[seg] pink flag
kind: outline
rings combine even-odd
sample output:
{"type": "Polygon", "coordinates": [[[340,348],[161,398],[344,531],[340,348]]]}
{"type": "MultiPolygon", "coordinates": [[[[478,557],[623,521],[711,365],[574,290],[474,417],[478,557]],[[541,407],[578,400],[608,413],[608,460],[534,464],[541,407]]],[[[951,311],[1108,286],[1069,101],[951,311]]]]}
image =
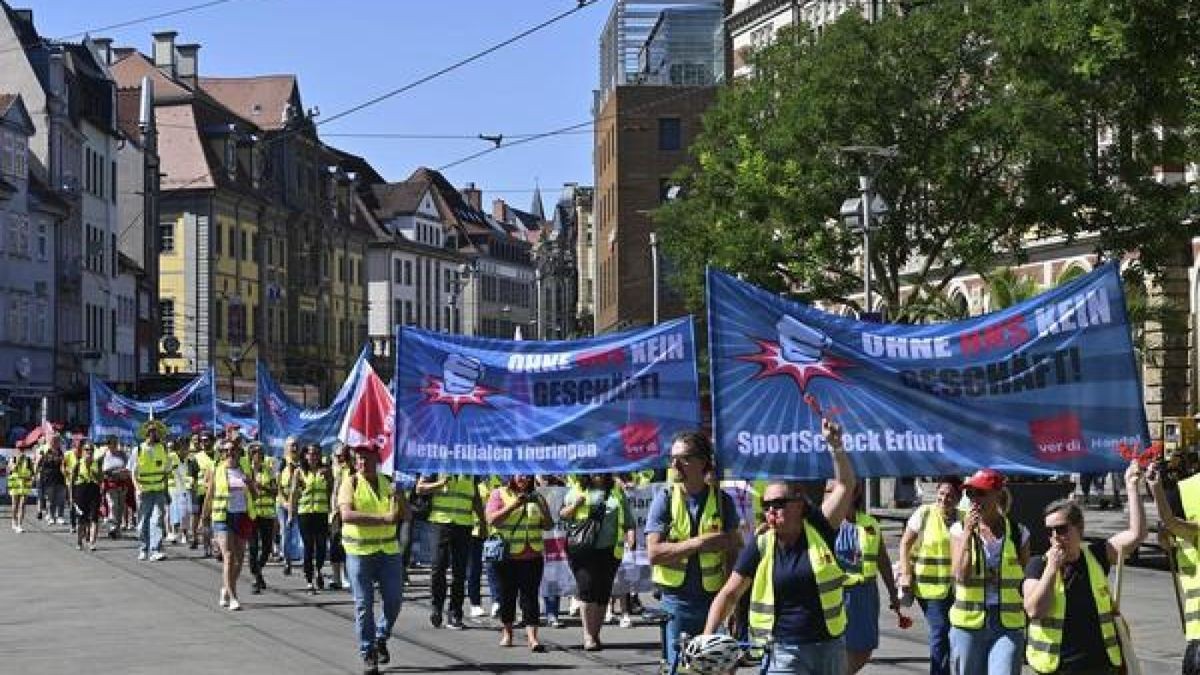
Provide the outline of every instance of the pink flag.
{"type": "Polygon", "coordinates": [[[393,440],[395,416],[395,402],[391,392],[369,364],[363,363],[364,370],[339,437],[345,444],[353,446],[367,444],[374,445],[380,449],[380,463],[377,471],[383,474],[392,475],[394,471],[393,448],[393,440]]]}

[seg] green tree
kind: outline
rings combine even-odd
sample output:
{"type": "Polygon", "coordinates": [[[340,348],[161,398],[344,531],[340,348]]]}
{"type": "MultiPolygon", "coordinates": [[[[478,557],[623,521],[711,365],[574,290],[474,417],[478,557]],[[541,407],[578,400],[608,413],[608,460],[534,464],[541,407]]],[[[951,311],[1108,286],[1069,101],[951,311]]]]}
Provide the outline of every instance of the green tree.
{"type": "Polygon", "coordinates": [[[1010,307],[1038,295],[1042,291],[1041,287],[1033,277],[1019,274],[1014,269],[1005,267],[985,276],[990,302],[990,311],[996,311],[1010,307]]]}
{"type": "Polygon", "coordinates": [[[753,56],[755,77],[728,85],[705,117],[703,130],[690,149],[696,162],[677,175],[683,196],[657,212],[664,252],[673,261],[673,284],[695,308],[703,304],[703,271],[706,264],[741,273],[751,283],[806,299],[845,302],[863,286],[857,257],[862,238],[833,220],[843,199],[856,194],[858,173],[869,170],[892,211],[872,235],[873,285],[894,318],[928,315],[929,298],[943,296],[955,275],[991,270],[997,258],[1019,261],[1030,237],[1096,235],[1096,249],[1107,257],[1135,251],[1147,272],[1181,259],[1196,228],[1188,185],[1155,182],[1154,167],[1177,165],[1195,154],[1195,129],[1200,129],[1197,65],[1199,1],[981,0],[965,4],[941,0],[869,25],[851,11],[820,33],[786,32],[753,56]],[[860,166],[838,150],[846,145],[896,146],[899,155],[881,167],[860,166]]]}

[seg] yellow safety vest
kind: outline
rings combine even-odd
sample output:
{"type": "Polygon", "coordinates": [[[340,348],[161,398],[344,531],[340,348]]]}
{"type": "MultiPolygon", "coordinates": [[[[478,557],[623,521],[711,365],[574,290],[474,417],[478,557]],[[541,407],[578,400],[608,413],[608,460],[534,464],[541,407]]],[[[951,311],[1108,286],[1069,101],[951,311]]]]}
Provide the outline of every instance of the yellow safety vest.
{"type": "Polygon", "coordinates": [[[75,470],[75,475],[72,485],[94,484],[98,482],[100,472],[96,466],[94,458],[90,457],[86,454],[82,457],[79,457],[73,452],[67,454],[64,461],[66,474],[69,478],[73,470],[75,470]],[[78,464],[78,470],[74,469],[78,464]]]}
{"type": "Polygon", "coordinates": [[[1200,542],[1180,538],[1178,542],[1178,547],[1176,553],[1179,572],[1179,577],[1184,603],[1184,629],[1185,637],[1188,641],[1200,640],[1200,542]]]}
{"type": "MultiPolygon", "coordinates": [[[[676,482],[667,489],[668,509],[671,515],[671,525],[667,535],[667,542],[680,542],[691,538],[691,518],[686,505],[686,497],[682,486],[676,482]]],[[[714,594],[723,584],[726,576],[723,552],[701,552],[699,558],[703,589],[714,594]]],[[[720,505],[720,493],[715,487],[707,486],[707,500],[700,514],[698,533],[703,534],[723,531],[723,523],[720,505]]],[[[654,565],[652,569],[652,581],[661,587],[672,588],[683,586],[690,556],[674,563],[654,565]]]]}
{"type": "MultiPolygon", "coordinates": [[[[540,507],[536,501],[530,500],[524,506],[524,518],[516,511],[510,513],[505,519],[504,524],[497,524],[495,528],[507,542],[509,555],[516,555],[524,551],[527,546],[540,556],[543,552],[544,546],[542,529],[541,525],[542,515],[540,507]]],[[[518,500],[518,496],[505,486],[499,493],[506,508],[518,500]]]]}
{"type": "MultiPolygon", "coordinates": [[[[228,482],[228,460],[223,460],[216,464],[213,477],[214,481],[211,512],[211,519],[214,523],[226,521],[230,490],[228,482]]],[[[253,496],[247,488],[246,494],[247,516],[253,518],[256,510],[253,496]]],[[[247,476],[252,475],[242,466],[243,474],[247,476]]]]}
{"type": "Polygon", "coordinates": [[[168,489],[172,492],[177,492],[185,490],[189,491],[194,489],[194,483],[195,479],[189,474],[186,468],[186,464],[187,460],[181,457],[177,454],[170,454],[170,468],[167,475],[168,479],[168,489]],[[185,466],[182,478],[183,482],[182,486],[178,486],[177,469],[181,466],[185,466]]]}
{"type": "MultiPolygon", "coordinates": [[[[621,488],[614,486],[606,501],[605,509],[615,505],[617,515],[616,524],[616,531],[614,547],[614,557],[618,560],[623,559],[625,534],[625,514],[627,497],[621,488]]],[[[577,493],[585,495],[585,503],[574,510],[573,521],[585,521],[591,512],[587,500],[589,490],[577,491],[577,493]]]]}
{"type": "MultiPolygon", "coordinates": [[[[486,504],[490,497],[491,491],[496,488],[501,487],[503,483],[498,476],[493,475],[484,480],[477,481],[476,490],[480,498],[482,504],[486,504]]],[[[477,522],[472,531],[472,536],[482,538],[484,535],[484,522],[477,522]]]]}
{"type": "Polygon", "coordinates": [[[268,518],[274,516],[274,508],[277,489],[276,478],[270,469],[264,464],[263,468],[254,474],[258,492],[254,499],[255,513],[255,518],[268,518]]]}
{"type": "Polygon", "coordinates": [[[15,457],[8,478],[8,491],[11,496],[27,496],[32,494],[33,463],[29,457],[23,454],[15,457]]]}
{"type": "MultiPolygon", "coordinates": [[[[830,636],[836,638],[844,633],[847,621],[843,595],[845,575],[837,563],[834,554],[818,530],[806,520],[804,524],[807,542],[807,552],[814,575],[826,629],[830,636]]],[[[772,635],[775,621],[775,598],[773,570],[776,547],[776,533],[772,530],[756,537],[760,558],[752,586],[749,610],[749,632],[751,639],[757,642],[764,642],[772,635]]]]}
{"type": "Polygon", "coordinates": [[[135,478],[143,493],[153,493],[166,491],[166,478],[169,467],[169,455],[161,443],[150,444],[143,441],[135,463],[134,472],[135,478]]]}
{"type": "Polygon", "coordinates": [[[214,458],[205,451],[201,450],[196,453],[195,458],[199,471],[199,475],[195,487],[196,494],[200,496],[204,496],[207,490],[207,486],[208,478],[214,467],[216,462],[214,458]]]}
{"type": "Polygon", "coordinates": [[[298,468],[303,484],[298,501],[298,514],[310,514],[329,513],[329,483],[322,471],[306,472],[298,468]]]}
{"type": "MultiPolygon", "coordinates": [[[[1020,590],[1024,577],[1013,538],[1019,536],[1019,530],[1012,527],[1009,518],[1004,518],[1006,535],[1002,546],[999,588],[999,607],[1002,626],[1014,630],[1024,628],[1026,619],[1020,590]]],[[[986,610],[985,578],[972,570],[966,583],[955,583],[955,599],[949,614],[950,624],[958,628],[976,630],[982,628],[985,622],[986,610]]],[[[971,550],[969,565],[975,566],[975,551],[971,550]]],[[[964,545],[972,546],[969,539],[964,545]]]]}
{"type": "MultiPolygon", "coordinates": [[[[1060,573],[1055,579],[1050,613],[1042,619],[1031,618],[1028,628],[1026,658],[1030,666],[1039,673],[1052,673],[1058,670],[1066,615],[1065,588],[1060,573]]],[[[1082,552],[1087,566],[1090,585],[1098,616],[1105,650],[1110,663],[1114,666],[1120,666],[1122,662],[1121,650],[1117,636],[1107,578],[1097,561],[1088,549],[1084,548],[1082,552]]]]}
{"type": "Polygon", "coordinates": [[[846,573],[845,586],[853,586],[869,582],[874,583],[877,574],[881,553],[882,537],[878,521],[867,513],[859,511],[854,514],[854,524],[857,530],[861,554],[861,571],[856,573],[846,573]]]}
{"type": "MultiPolygon", "coordinates": [[[[396,525],[368,525],[346,522],[342,524],[341,537],[343,547],[348,555],[365,556],[378,553],[389,554],[399,554],[399,546],[396,534],[396,525]]],[[[388,477],[377,474],[377,489],[373,491],[368,483],[359,476],[351,477],[353,488],[352,510],[377,515],[385,515],[391,511],[394,487],[388,477]]]]}
{"type": "Polygon", "coordinates": [[[429,522],[440,524],[452,524],[471,527],[475,525],[478,520],[473,506],[476,495],[475,480],[470,476],[453,476],[447,478],[446,485],[439,491],[433,493],[429,522]]]}
{"type": "Polygon", "coordinates": [[[276,501],[276,506],[284,506],[290,502],[290,491],[292,475],[296,468],[295,464],[285,460],[283,467],[280,472],[279,476],[278,493],[276,501]]]}
{"type": "Polygon", "coordinates": [[[924,513],[919,540],[914,561],[915,584],[914,596],[924,599],[944,599],[950,594],[952,580],[951,541],[948,527],[940,509],[936,504],[920,506],[924,513]]]}

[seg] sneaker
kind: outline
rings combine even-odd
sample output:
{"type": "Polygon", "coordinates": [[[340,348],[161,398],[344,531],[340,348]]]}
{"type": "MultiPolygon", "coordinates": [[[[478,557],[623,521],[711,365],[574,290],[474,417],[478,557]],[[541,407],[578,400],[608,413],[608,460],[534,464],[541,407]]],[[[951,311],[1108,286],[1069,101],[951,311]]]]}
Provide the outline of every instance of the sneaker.
{"type": "Polygon", "coordinates": [[[335,581],[331,581],[328,585],[328,589],[337,591],[342,590],[343,586],[340,582],[335,581]]]}
{"type": "Polygon", "coordinates": [[[310,595],[316,595],[317,591],[313,583],[311,581],[306,584],[306,589],[310,595]]]}
{"type": "Polygon", "coordinates": [[[430,621],[431,625],[435,628],[441,628],[443,621],[443,617],[442,612],[438,610],[434,610],[430,615],[430,621]]]}
{"type": "Polygon", "coordinates": [[[14,529],[15,532],[19,534],[24,532],[23,526],[17,525],[14,529]]]}
{"type": "Polygon", "coordinates": [[[556,617],[548,617],[546,621],[546,625],[551,628],[559,629],[564,627],[563,622],[559,618],[555,616],[556,617]]]}
{"type": "Polygon", "coordinates": [[[326,586],[324,577],[322,573],[318,572],[316,576],[316,585],[318,590],[324,590],[326,586]]]}
{"type": "Polygon", "coordinates": [[[154,551],[149,557],[150,562],[156,562],[161,561],[167,558],[167,557],[163,552],[159,551],[154,551]]]}
{"type": "Polygon", "coordinates": [[[36,514],[36,519],[38,520],[42,520],[44,516],[43,512],[39,510],[36,514]]]}
{"type": "Polygon", "coordinates": [[[498,602],[493,602],[491,606],[489,614],[491,618],[497,618],[500,610],[500,606],[498,602]]]}
{"type": "Polygon", "coordinates": [[[377,663],[377,656],[374,651],[372,651],[363,656],[363,675],[379,675],[379,671],[377,663]]]}
{"type": "Polygon", "coordinates": [[[446,628],[450,630],[464,630],[465,627],[461,618],[452,616],[446,621],[446,628]]]}
{"type": "Polygon", "coordinates": [[[95,552],[97,548],[96,544],[92,543],[88,546],[89,551],[95,552]]]}
{"type": "Polygon", "coordinates": [[[261,573],[256,575],[255,582],[256,586],[261,590],[265,590],[267,587],[265,580],[261,573]]]}
{"type": "Polygon", "coordinates": [[[223,607],[227,607],[230,601],[228,592],[226,589],[222,588],[219,595],[219,606],[223,607]]]}
{"type": "Polygon", "coordinates": [[[137,558],[137,560],[142,561],[148,560],[147,559],[147,553],[144,551],[139,551],[137,558]]]}
{"type": "Polygon", "coordinates": [[[486,615],[486,611],[479,605],[471,605],[469,612],[469,616],[473,618],[478,618],[482,617],[486,615]]]}
{"type": "Polygon", "coordinates": [[[576,598],[572,597],[569,604],[568,613],[569,616],[575,617],[580,615],[581,605],[576,598]]]}
{"type": "Polygon", "coordinates": [[[165,536],[165,541],[170,544],[175,544],[177,540],[176,534],[172,533],[165,536]]]}
{"type": "Polygon", "coordinates": [[[634,623],[631,615],[626,613],[622,615],[619,622],[619,626],[622,628],[629,629],[634,627],[634,623]]]}
{"type": "Polygon", "coordinates": [[[229,602],[228,609],[231,611],[240,611],[242,607],[238,599],[236,598],[231,598],[229,602]]]}
{"type": "Polygon", "coordinates": [[[377,663],[382,664],[388,664],[390,661],[390,653],[387,647],[386,639],[380,638],[376,638],[375,648],[377,656],[377,663]]]}
{"type": "Polygon", "coordinates": [[[283,572],[282,572],[284,576],[292,576],[292,565],[290,561],[286,561],[284,567],[283,572]]]}
{"type": "Polygon", "coordinates": [[[609,608],[606,612],[603,622],[605,624],[612,624],[616,622],[615,616],[609,608]]]}
{"type": "Polygon", "coordinates": [[[83,546],[81,542],[77,542],[76,546],[77,550],[81,551],[83,550],[83,546]]]}

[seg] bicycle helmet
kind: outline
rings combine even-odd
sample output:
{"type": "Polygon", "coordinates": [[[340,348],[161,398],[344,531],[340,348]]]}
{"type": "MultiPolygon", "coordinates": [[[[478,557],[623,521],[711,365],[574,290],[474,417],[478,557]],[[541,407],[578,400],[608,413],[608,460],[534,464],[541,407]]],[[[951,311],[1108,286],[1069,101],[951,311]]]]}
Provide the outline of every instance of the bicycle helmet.
{"type": "Polygon", "coordinates": [[[687,666],[693,671],[701,675],[706,675],[723,673],[732,669],[737,665],[740,654],[740,650],[737,640],[727,635],[719,634],[695,636],[687,645],[684,652],[684,659],[687,666]]]}

